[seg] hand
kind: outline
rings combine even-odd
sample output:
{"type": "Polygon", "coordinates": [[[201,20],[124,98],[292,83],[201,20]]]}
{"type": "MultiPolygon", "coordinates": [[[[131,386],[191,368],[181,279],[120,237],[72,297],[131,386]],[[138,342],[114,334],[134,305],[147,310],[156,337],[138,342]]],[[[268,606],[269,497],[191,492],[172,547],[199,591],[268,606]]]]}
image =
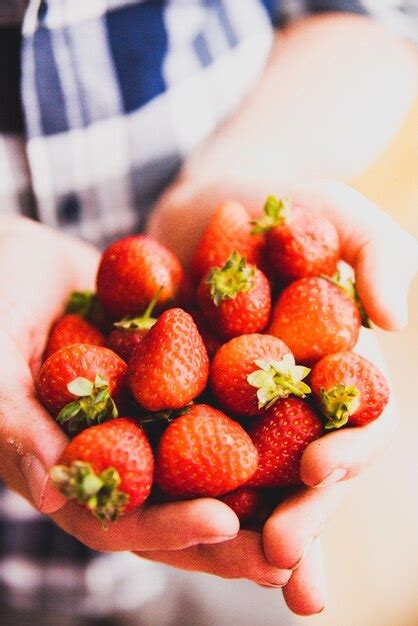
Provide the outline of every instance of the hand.
{"type": "MultiPolygon", "coordinates": [[[[325,605],[325,588],[318,537],[327,520],[335,510],[350,486],[350,479],[359,474],[388,442],[399,419],[392,403],[378,420],[363,428],[346,429],[328,434],[305,449],[301,465],[301,476],[305,486],[276,509],[264,526],[262,537],[242,530],[234,541],[214,546],[195,547],[182,552],[182,561],[177,557],[177,565],[185,568],[211,571],[227,577],[245,577],[260,582],[262,569],[267,563],[278,569],[270,571],[269,583],[282,583],[290,577],[282,592],[289,606],[295,613],[308,614],[318,612],[325,605]]],[[[242,181],[225,182],[198,189],[186,177],[161,198],[149,223],[149,233],[179,253],[186,264],[213,208],[220,201],[227,198],[241,200],[253,214],[259,212],[268,193],[289,194],[294,201],[310,209],[321,211],[331,219],[339,231],[343,258],[355,268],[360,296],[372,321],[386,330],[397,330],[407,323],[407,290],[417,267],[418,253],[416,242],[391,219],[360,194],[342,184],[326,182],[300,186],[249,185],[242,181]]],[[[356,350],[384,369],[373,333],[364,329],[356,350]]],[[[145,556],[172,563],[172,555],[167,552],[145,556]]]]}
{"type": "Polygon", "coordinates": [[[34,380],[40,367],[42,353],[51,323],[61,312],[70,292],[93,287],[99,253],[89,246],[60,235],[47,228],[26,220],[4,219],[0,221],[0,434],[0,478],[11,488],[23,495],[40,511],[49,515],[65,530],[93,549],[107,551],[130,550],[178,550],[192,545],[217,542],[236,535],[239,525],[235,514],[223,503],[208,499],[154,506],[145,506],[141,511],[128,515],[105,531],[101,527],[100,523],[74,503],[68,501],[49,483],[48,470],[58,460],[68,440],[59,427],[37,400],[34,380]]]}

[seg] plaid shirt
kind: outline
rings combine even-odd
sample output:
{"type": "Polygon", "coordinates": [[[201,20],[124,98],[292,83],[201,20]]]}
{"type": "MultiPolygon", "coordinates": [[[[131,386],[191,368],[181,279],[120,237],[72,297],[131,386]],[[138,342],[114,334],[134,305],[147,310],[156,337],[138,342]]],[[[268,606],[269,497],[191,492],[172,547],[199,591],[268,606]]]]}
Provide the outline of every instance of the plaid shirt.
{"type": "MultiPolygon", "coordinates": [[[[104,246],[112,239],[142,228],[155,199],[176,175],[182,162],[236,107],[255,84],[265,64],[273,37],[273,27],[306,14],[333,11],[370,13],[412,37],[416,32],[411,17],[418,12],[416,1],[374,0],[101,0],[0,0],[0,212],[21,213],[104,246]]],[[[96,555],[36,513],[24,500],[0,486],[0,600],[23,607],[68,605],[73,610],[88,612],[99,606],[103,612],[125,607],[135,597],[139,604],[154,592],[146,585],[148,564],[127,555],[96,555]],[[141,567],[141,586],[136,584],[138,577],[132,573],[141,567]]],[[[153,574],[154,591],[159,583],[153,574]]]]}

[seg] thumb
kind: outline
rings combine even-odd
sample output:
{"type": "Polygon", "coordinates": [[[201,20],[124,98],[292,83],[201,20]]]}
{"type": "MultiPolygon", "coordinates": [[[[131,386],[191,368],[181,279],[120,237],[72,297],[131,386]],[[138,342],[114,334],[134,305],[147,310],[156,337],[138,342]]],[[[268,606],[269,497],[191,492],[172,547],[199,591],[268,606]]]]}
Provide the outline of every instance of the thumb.
{"type": "Polygon", "coordinates": [[[377,325],[386,330],[399,330],[405,327],[408,321],[408,292],[418,265],[418,243],[401,230],[403,236],[393,237],[383,240],[370,239],[361,250],[355,262],[356,276],[356,282],[359,294],[368,315],[377,325]]]}
{"type": "Polygon", "coordinates": [[[37,400],[34,385],[27,365],[10,338],[5,333],[0,333],[0,351],[2,355],[0,366],[0,378],[2,382],[2,391],[0,397],[0,476],[9,487],[17,491],[26,498],[41,512],[49,514],[58,510],[66,503],[66,499],[53,486],[49,478],[49,468],[58,461],[67,442],[65,435],[37,400]]]}

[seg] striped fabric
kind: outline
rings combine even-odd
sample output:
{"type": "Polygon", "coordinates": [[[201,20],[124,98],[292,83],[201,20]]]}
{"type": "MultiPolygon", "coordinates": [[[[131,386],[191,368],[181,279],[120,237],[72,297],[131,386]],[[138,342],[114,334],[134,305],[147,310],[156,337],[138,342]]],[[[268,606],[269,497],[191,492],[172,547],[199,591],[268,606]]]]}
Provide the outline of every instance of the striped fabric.
{"type": "MultiPolygon", "coordinates": [[[[255,84],[265,65],[273,38],[273,27],[314,12],[347,11],[374,15],[408,37],[416,34],[416,0],[238,0],[0,0],[0,213],[21,213],[104,246],[112,239],[142,228],[158,195],[174,179],[184,159],[230,115],[255,84]]],[[[96,555],[37,514],[25,501],[0,486],[0,604],[88,612],[111,612],[116,606],[144,602],[154,591],[144,583],[152,566],[128,555],[96,555]]],[[[163,584],[160,574],[153,572],[154,590],[163,584]]]]}

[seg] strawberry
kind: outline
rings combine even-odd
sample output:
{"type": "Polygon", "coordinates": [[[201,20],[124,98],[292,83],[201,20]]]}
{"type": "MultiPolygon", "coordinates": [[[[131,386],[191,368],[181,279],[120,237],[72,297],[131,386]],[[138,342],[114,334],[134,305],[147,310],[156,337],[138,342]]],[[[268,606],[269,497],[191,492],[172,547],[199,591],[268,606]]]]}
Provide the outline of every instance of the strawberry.
{"type": "Polygon", "coordinates": [[[105,340],[103,334],[82,317],[76,314],[66,314],[58,319],[52,327],[47,344],[45,352],[45,358],[47,358],[60,349],[75,343],[80,343],[100,346],[104,346],[105,340]]]}
{"type": "Polygon", "coordinates": [[[191,265],[191,272],[196,282],[201,280],[202,276],[208,273],[212,267],[222,266],[230,255],[235,251],[242,255],[250,263],[258,266],[262,265],[262,257],[264,245],[264,237],[259,235],[251,235],[250,217],[244,206],[237,202],[227,201],[219,205],[211,217],[210,221],[197,246],[191,265]]]}
{"type": "Polygon", "coordinates": [[[342,351],[325,357],[314,366],[311,376],[312,390],[324,414],[327,418],[326,429],[339,428],[347,423],[352,426],[363,426],[378,418],[387,404],[389,397],[389,389],[386,379],[372,363],[358,354],[346,351],[342,351]]]}
{"type": "Polygon", "coordinates": [[[145,409],[151,411],[172,410],[181,408],[187,405],[204,390],[207,382],[209,366],[208,355],[202,339],[190,315],[181,309],[173,308],[164,312],[133,353],[129,366],[129,379],[131,391],[139,405],[145,409]]]}
{"type": "Polygon", "coordinates": [[[248,481],[256,470],[258,459],[257,452],[248,435],[239,424],[211,406],[195,404],[191,406],[168,426],[161,438],[156,455],[156,481],[162,490],[172,496],[183,497],[217,496],[236,489],[248,481]]]}
{"type": "Polygon", "coordinates": [[[355,302],[340,288],[327,279],[319,277],[307,277],[294,282],[282,292],[274,308],[269,333],[280,338],[289,346],[297,361],[304,363],[312,363],[331,353],[341,350],[351,349],[356,342],[361,324],[361,319],[355,302]]]}
{"type": "Polygon", "coordinates": [[[140,507],[150,494],[153,478],[154,461],[151,447],[143,431],[130,418],[120,418],[97,425],[81,432],[68,444],[63,453],[60,463],[52,468],[50,473],[53,484],[69,499],[73,499],[90,511],[95,517],[104,522],[113,521],[123,514],[130,512],[140,507]]]}
{"type": "Polygon", "coordinates": [[[120,318],[129,315],[135,315],[143,311],[158,289],[162,288],[157,302],[162,305],[174,298],[183,278],[183,272],[180,262],[173,253],[151,238],[143,235],[138,235],[120,239],[109,246],[104,252],[101,259],[97,276],[97,291],[100,302],[113,318],[120,318]]]}
{"type": "Polygon", "coordinates": [[[271,306],[271,298],[269,282],[263,273],[253,265],[247,264],[244,258],[234,251],[222,267],[212,268],[206,276],[201,280],[198,290],[198,301],[201,309],[213,327],[220,336],[227,339],[244,334],[259,332],[263,330],[269,321],[271,306]]]}
{"type": "Polygon", "coordinates": [[[103,347],[84,344],[73,344],[59,350],[50,356],[42,366],[37,386],[40,399],[44,405],[61,424],[68,423],[70,431],[76,430],[83,423],[90,425],[118,415],[114,399],[118,400],[124,384],[127,367],[124,361],[109,349],[103,347]]]}
{"type": "Polygon", "coordinates": [[[290,397],[286,399],[280,399],[262,416],[252,422],[248,431],[252,440],[258,451],[259,457],[258,469],[248,483],[249,486],[262,487],[287,487],[297,485],[301,483],[299,468],[302,454],[308,444],[321,436],[323,432],[323,428],[321,420],[313,408],[300,398],[290,397]]]}
{"type": "Polygon", "coordinates": [[[254,234],[266,233],[266,251],[270,265],[280,282],[288,283],[299,278],[321,274],[329,276],[335,273],[340,254],[340,248],[337,230],[329,220],[320,214],[292,205],[291,201],[287,198],[279,200],[274,196],[269,196],[264,207],[264,215],[260,220],[253,222],[254,226],[253,230],[254,234]]]}
{"type": "Polygon", "coordinates": [[[241,523],[255,517],[262,506],[264,504],[262,491],[258,489],[244,485],[244,486],[218,497],[218,499],[226,504],[235,512],[241,523]]]}
{"type": "Polygon", "coordinates": [[[294,360],[287,346],[280,340],[272,336],[259,334],[249,334],[234,338],[222,346],[216,353],[211,365],[210,376],[210,386],[215,397],[222,407],[228,412],[235,415],[248,415],[253,416],[264,412],[265,407],[280,397],[285,397],[292,393],[296,393],[302,396],[311,390],[302,382],[302,378],[307,375],[308,370],[294,365],[294,360]]]}
{"type": "Polygon", "coordinates": [[[157,320],[151,316],[161,291],[161,287],[151,301],[144,312],[140,317],[132,318],[127,317],[118,322],[114,323],[115,327],[109,336],[107,342],[109,347],[124,360],[128,362],[132,355],[134,350],[139,344],[157,320]]]}

